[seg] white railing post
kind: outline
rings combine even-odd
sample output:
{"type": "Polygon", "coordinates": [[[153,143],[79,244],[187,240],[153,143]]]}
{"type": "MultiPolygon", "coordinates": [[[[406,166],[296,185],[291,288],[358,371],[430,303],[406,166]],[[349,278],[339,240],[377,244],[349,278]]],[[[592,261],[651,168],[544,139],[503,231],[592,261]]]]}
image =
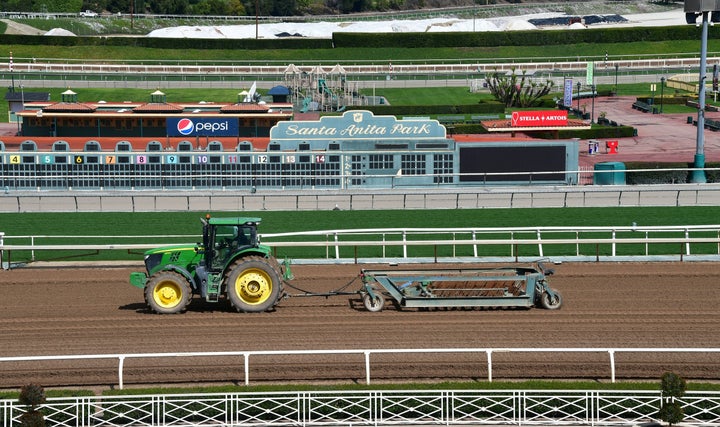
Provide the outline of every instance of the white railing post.
{"type": "Polygon", "coordinates": [[[579,248],[579,232],[577,231],[575,232],[576,246],[576,256],[578,256],[580,255],[579,248]]]}
{"type": "Polygon", "coordinates": [[[610,360],[611,372],[611,383],[615,383],[615,367],[614,350],[608,350],[610,360]]]}
{"type": "MultiPolygon", "coordinates": [[[[473,244],[473,256],[476,257],[478,256],[477,245],[478,244],[473,244]]],[[[476,239],[476,232],[474,229],[472,232],[472,240],[475,241],[476,239]]],[[[719,249],[719,254],[720,252],[720,247],[719,249]]]]}
{"type": "Polygon", "coordinates": [[[487,359],[488,377],[488,381],[492,383],[492,350],[486,350],[487,359]]]}
{"type": "Polygon", "coordinates": [[[515,256],[514,239],[514,232],[512,231],[510,231],[510,257],[514,257],[515,256]]]}
{"type": "Polygon", "coordinates": [[[244,361],[244,365],[245,385],[248,386],[249,384],[249,358],[250,354],[248,352],[244,352],[246,353],[243,353],[244,361]]]}
{"type": "MultiPolygon", "coordinates": [[[[688,240],[686,243],[686,255],[690,255],[690,243],[688,240]]],[[[688,239],[689,239],[689,230],[687,229],[685,229],[685,238],[688,239]]]]}
{"type": "Polygon", "coordinates": [[[386,239],[386,233],[382,233],[382,243],[383,241],[382,250],[382,257],[385,258],[386,258],[386,247],[385,243],[386,239]]]}
{"type": "Polygon", "coordinates": [[[123,390],[123,372],[124,362],[125,356],[121,355],[119,356],[118,375],[118,383],[119,389],[123,390]]]}
{"type": "Polygon", "coordinates": [[[545,256],[543,254],[543,247],[542,242],[541,233],[540,229],[537,229],[536,233],[538,241],[539,256],[541,257],[545,256]]]}
{"type": "Polygon", "coordinates": [[[370,352],[365,350],[364,355],[365,360],[366,380],[366,384],[369,385],[370,383],[370,352]]]}
{"type": "Polygon", "coordinates": [[[407,258],[407,233],[404,229],[402,233],[403,249],[403,258],[407,258]]]}
{"type": "Polygon", "coordinates": [[[616,255],[616,241],[615,243],[616,237],[616,232],[613,228],[612,233],[612,241],[611,248],[612,246],[611,255],[613,257],[617,256],[616,255]]]}
{"type": "Polygon", "coordinates": [[[338,239],[338,235],[337,231],[334,235],[335,247],[335,255],[336,259],[340,259],[339,248],[339,247],[337,244],[339,240],[338,239]]]}

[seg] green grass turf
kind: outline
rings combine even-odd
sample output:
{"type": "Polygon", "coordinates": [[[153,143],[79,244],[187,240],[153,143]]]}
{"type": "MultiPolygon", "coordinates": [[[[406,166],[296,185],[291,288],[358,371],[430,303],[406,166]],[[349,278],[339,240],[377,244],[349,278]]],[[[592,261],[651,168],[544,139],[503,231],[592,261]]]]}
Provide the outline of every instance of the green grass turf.
{"type": "MultiPolygon", "coordinates": [[[[624,207],[620,208],[560,208],[403,211],[399,210],[378,211],[274,212],[267,211],[238,213],[237,216],[258,216],[264,219],[259,231],[266,234],[297,231],[375,228],[430,228],[578,226],[629,226],[634,222],[641,226],[666,225],[705,225],[717,223],[720,207],[624,207]]],[[[6,244],[28,244],[30,239],[12,239],[11,236],[70,236],[62,238],[35,238],[35,244],[48,244],[173,243],[192,243],[200,240],[200,212],[162,212],[158,213],[12,213],[0,214],[0,231],[6,233],[6,244]],[[80,240],[74,236],[109,236],[80,240]],[[154,236],[172,235],[188,235],[175,239],[154,236]],[[128,236],[150,236],[122,238],[128,236]]],[[[38,251],[36,256],[39,261],[72,256],[76,259],[119,259],[142,260],[141,254],[118,251],[103,251],[98,254],[85,255],[81,252],[38,251]]],[[[324,248],[313,249],[299,248],[278,248],[278,257],[301,258],[324,256],[324,248]]],[[[479,256],[508,255],[508,248],[493,245],[479,248],[479,256]]],[[[644,253],[645,245],[625,245],[618,248],[618,255],[644,253]]],[[[679,253],[680,246],[653,246],[650,253],[679,253]]],[[[692,253],[717,253],[716,247],[710,243],[692,247],[692,253]]],[[[380,248],[360,248],[358,257],[380,257],[380,248]]],[[[434,256],[433,247],[411,249],[410,256],[434,256]]],[[[537,256],[537,246],[529,245],[518,250],[522,256],[537,256]]],[[[559,255],[570,247],[545,247],[545,256],[559,255]]],[[[16,250],[12,255],[14,261],[28,260],[31,254],[16,250]]],[[[387,257],[400,256],[402,250],[398,247],[387,248],[387,257]]],[[[596,248],[592,245],[584,245],[580,252],[587,255],[595,254],[596,248]]],[[[341,256],[352,258],[354,247],[341,249],[341,256]]],[[[438,256],[450,256],[452,248],[444,247],[438,250],[438,256]]],[[[608,254],[610,247],[604,244],[600,249],[600,254],[608,254]]],[[[223,212],[215,216],[236,216],[232,213],[223,212]]],[[[458,248],[458,256],[464,250],[470,254],[469,248],[458,248]]],[[[398,240],[398,236],[389,236],[385,240],[398,240]]],[[[528,238],[535,237],[530,232],[528,238]]]]}
{"type": "MultiPolygon", "coordinates": [[[[463,60],[503,62],[512,61],[522,62],[532,58],[541,60],[604,61],[605,53],[609,52],[610,58],[632,59],[646,55],[670,54],[674,56],[696,55],[699,50],[699,43],[695,40],[673,40],[657,42],[640,42],[616,44],[609,43],[560,45],[538,47],[534,46],[464,47],[422,48],[381,48],[289,49],[242,50],[226,49],[168,49],[109,46],[98,48],[89,48],[85,46],[19,45],[0,44],[0,52],[12,52],[16,62],[31,58],[70,58],[74,60],[88,60],[141,61],[145,63],[189,61],[207,61],[211,63],[231,62],[236,64],[257,61],[299,64],[303,62],[332,61],[374,64],[421,60],[425,63],[444,62],[451,60],[463,60]]],[[[720,40],[712,39],[708,41],[708,56],[720,50],[720,40]]]]}

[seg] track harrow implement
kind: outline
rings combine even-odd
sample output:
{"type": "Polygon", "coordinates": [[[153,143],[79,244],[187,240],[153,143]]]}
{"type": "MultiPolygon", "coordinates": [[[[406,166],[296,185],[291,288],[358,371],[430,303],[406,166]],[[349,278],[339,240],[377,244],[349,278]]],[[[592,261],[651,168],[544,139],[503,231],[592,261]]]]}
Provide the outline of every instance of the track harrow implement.
{"type": "Polygon", "coordinates": [[[463,307],[528,307],[540,306],[547,309],[559,309],[563,300],[558,292],[549,287],[547,277],[554,272],[539,264],[529,267],[507,267],[487,269],[431,269],[409,270],[361,270],[363,287],[360,292],[365,306],[369,311],[380,311],[384,306],[386,298],[391,298],[401,307],[430,308],[463,307]]]}

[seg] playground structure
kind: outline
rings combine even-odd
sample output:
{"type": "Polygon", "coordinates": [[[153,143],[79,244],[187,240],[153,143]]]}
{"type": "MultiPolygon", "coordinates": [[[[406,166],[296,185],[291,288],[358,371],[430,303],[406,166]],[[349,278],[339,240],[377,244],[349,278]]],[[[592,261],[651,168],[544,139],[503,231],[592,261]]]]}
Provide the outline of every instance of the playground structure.
{"type": "Polygon", "coordinates": [[[339,64],[335,65],[329,72],[318,65],[310,70],[303,70],[291,63],[284,71],[284,83],[290,92],[290,101],[299,112],[318,111],[344,111],[346,107],[353,106],[368,105],[369,100],[358,93],[358,81],[351,82],[347,80],[347,71],[339,64]]]}

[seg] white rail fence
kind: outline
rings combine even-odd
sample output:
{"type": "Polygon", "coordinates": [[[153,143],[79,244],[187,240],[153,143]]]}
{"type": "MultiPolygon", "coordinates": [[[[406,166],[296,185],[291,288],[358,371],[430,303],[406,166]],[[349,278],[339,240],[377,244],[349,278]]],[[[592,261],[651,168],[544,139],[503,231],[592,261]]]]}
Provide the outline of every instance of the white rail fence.
{"type": "MultiPolygon", "coordinates": [[[[103,63],[71,63],[69,59],[63,63],[53,62],[53,59],[29,60],[24,61],[16,59],[12,64],[14,73],[71,74],[176,74],[222,75],[255,74],[267,76],[281,77],[288,73],[288,63],[262,64],[231,64],[203,63],[196,61],[176,65],[164,64],[143,64],[115,61],[103,61],[103,63]]],[[[559,73],[586,71],[588,60],[575,58],[556,58],[552,61],[540,62],[530,59],[523,61],[485,61],[479,60],[469,61],[455,60],[451,63],[436,63],[440,60],[430,60],[425,63],[412,63],[408,61],[394,61],[391,69],[387,62],[377,61],[370,63],[366,61],[345,61],[342,66],[347,74],[358,76],[379,74],[410,75],[466,74],[474,76],[488,73],[521,70],[529,74],[553,72],[559,73]]],[[[616,66],[625,74],[629,71],[640,70],[686,70],[691,67],[697,67],[699,58],[661,58],[659,59],[627,59],[606,61],[603,69],[597,68],[604,75],[610,75],[616,66]]],[[[316,61],[295,64],[301,72],[311,72],[317,66],[332,68],[337,62],[323,63],[316,61]]],[[[716,61],[718,57],[710,57],[708,61],[716,61]]]]}
{"type": "MultiPolygon", "coordinates": [[[[513,390],[452,390],[376,391],[272,392],[79,397],[65,398],[50,398],[41,407],[48,425],[59,427],[98,426],[291,426],[314,427],[326,426],[453,425],[505,425],[626,426],[657,420],[659,408],[664,398],[659,391],[604,391],[572,390],[533,391],[513,390]]],[[[685,414],[683,426],[720,426],[720,392],[688,392],[680,401],[685,414]]],[[[0,413],[4,427],[21,426],[20,417],[25,411],[25,407],[12,400],[0,400],[0,413]]]]}
{"type": "MultiPolygon", "coordinates": [[[[416,228],[343,229],[285,233],[261,234],[262,242],[274,248],[278,257],[287,257],[299,264],[303,263],[424,262],[469,262],[473,261],[526,262],[544,258],[560,261],[657,261],[720,260],[720,225],[641,226],[632,225],[620,227],[568,227],[416,228]]],[[[11,236],[0,234],[0,265],[10,268],[12,253],[25,251],[25,261],[36,261],[36,251],[92,251],[96,254],[104,250],[137,251],[137,260],[141,261],[141,251],[169,244],[194,244],[201,241],[201,236],[179,235],[149,236],[97,236],[39,235],[11,236]],[[103,241],[112,243],[82,243],[83,240],[96,242],[103,241]],[[144,240],[152,243],[125,243],[144,240]]]]}
{"type": "Polygon", "coordinates": [[[720,348],[428,348],[426,349],[348,349],[326,350],[289,350],[255,351],[199,352],[143,353],[115,354],[73,355],[19,356],[0,357],[0,364],[14,362],[70,361],[75,362],[77,367],[83,366],[82,361],[93,360],[106,360],[110,359],[118,361],[118,388],[123,389],[125,384],[124,377],[124,368],[125,362],[131,359],[154,359],[210,357],[214,359],[221,357],[236,357],[243,360],[244,374],[244,385],[250,385],[250,358],[266,356],[344,355],[362,355],[364,359],[365,381],[367,385],[371,385],[371,356],[383,354],[474,354],[485,358],[488,372],[487,381],[493,382],[493,361],[492,357],[494,353],[582,353],[586,354],[599,353],[608,353],[609,379],[613,384],[616,380],[616,373],[615,354],[624,353],[648,354],[652,353],[673,354],[716,354],[720,353],[720,348]]]}

